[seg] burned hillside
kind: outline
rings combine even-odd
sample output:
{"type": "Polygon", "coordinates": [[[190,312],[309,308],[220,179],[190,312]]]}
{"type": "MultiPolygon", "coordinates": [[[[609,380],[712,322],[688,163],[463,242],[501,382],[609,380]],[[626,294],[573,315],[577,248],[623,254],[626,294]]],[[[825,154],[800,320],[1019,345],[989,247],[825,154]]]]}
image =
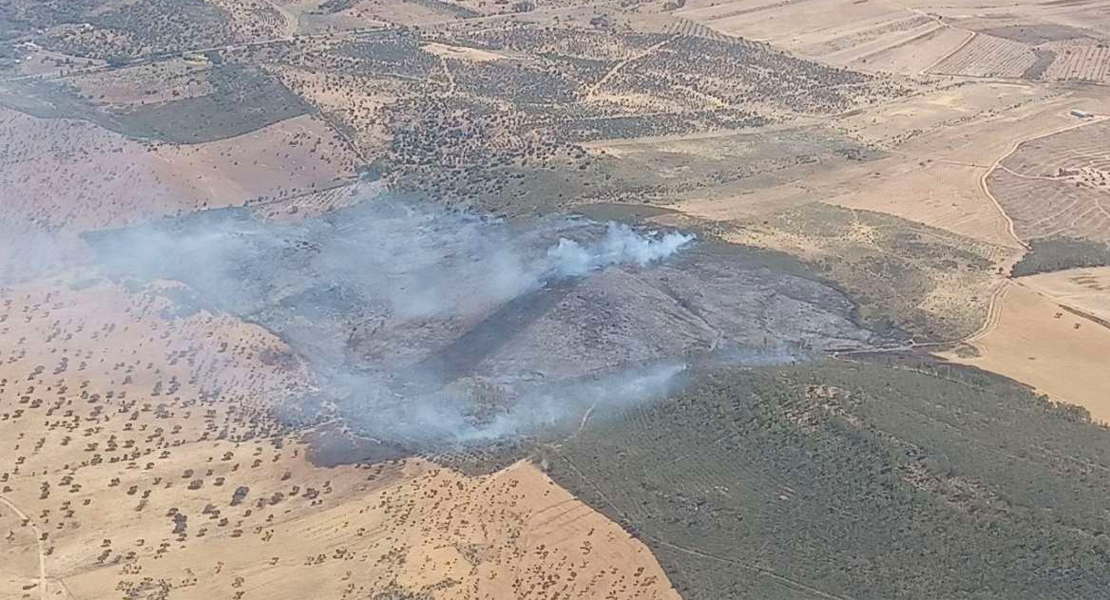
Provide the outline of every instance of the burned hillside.
{"type": "Polygon", "coordinates": [[[326,399],[349,423],[380,440],[412,444],[506,439],[567,426],[588,410],[648,401],[670,391],[675,376],[691,364],[707,361],[788,362],[833,350],[870,348],[882,341],[854,322],[852,301],[835,289],[775,263],[766,255],[676,232],[654,232],[562,214],[525,222],[504,221],[383,195],[356,206],[290,225],[257,220],[244,210],[224,209],[88,237],[108,271],[116,276],[148,281],[170,279],[187,285],[174,293],[180,305],[227,312],[257,323],[284,338],[313,368],[326,399]]]}

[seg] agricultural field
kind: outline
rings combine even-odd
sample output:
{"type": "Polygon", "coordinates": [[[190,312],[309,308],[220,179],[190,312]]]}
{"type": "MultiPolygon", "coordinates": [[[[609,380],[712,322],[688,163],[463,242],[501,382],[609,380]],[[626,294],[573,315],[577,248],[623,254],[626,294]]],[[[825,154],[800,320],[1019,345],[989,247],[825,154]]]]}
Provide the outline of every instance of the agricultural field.
{"type": "Polygon", "coordinates": [[[1110,305],[1107,301],[1107,296],[1110,291],[1110,268],[1104,267],[1070,269],[1018,278],[1018,283],[1057,303],[1074,309],[1097,320],[1110,322],[1110,305]]]}
{"type": "Polygon", "coordinates": [[[132,223],[137,220],[199,209],[292,196],[335,185],[354,176],[355,157],[318,119],[300,116],[229,140],[187,145],[151,144],[137,142],[83,121],[39,119],[12,111],[2,111],[2,126],[7,135],[34,142],[3,146],[0,162],[0,186],[5,190],[4,223],[45,230],[77,232],[132,223]]]}
{"type": "MultiPolygon", "coordinates": [[[[1084,407],[1096,421],[1110,423],[1110,384],[1102,371],[1105,357],[1110,350],[1110,330],[1106,320],[1077,308],[1067,299],[1042,290],[1046,280],[1051,281],[1060,277],[1055,273],[1018,278],[999,296],[997,311],[980,334],[968,341],[974,350],[943,355],[952,360],[1005,375],[1032,386],[1039,392],[1058,400],[1084,407]]],[[[1105,313],[1105,295],[1100,296],[1090,295],[1094,310],[1105,313]]],[[[1070,281],[1067,286],[1077,288],[1082,285],[1070,281]]],[[[1088,278],[1080,276],[1080,282],[1091,282],[1088,278]]]]}
{"type": "Polygon", "coordinates": [[[1110,157],[1105,144],[1110,128],[1105,122],[1092,122],[1066,131],[1024,142],[1002,160],[986,179],[987,187],[1012,220],[1016,234],[1025,241],[1054,236],[1066,236],[1102,242],[1110,241],[1110,157]]]}
{"type": "Polygon", "coordinates": [[[1055,59],[1047,69],[1044,75],[1046,79],[1094,82],[1110,82],[1110,47],[1106,44],[1062,44],[1052,46],[1052,51],[1055,55],[1055,59]]]}
{"type": "Polygon", "coordinates": [[[1037,58],[1032,49],[1026,45],[1002,38],[977,33],[972,39],[953,54],[929,68],[929,73],[981,77],[1022,78],[1037,62],[1037,58]]]}
{"type": "Polygon", "coordinates": [[[721,3],[695,1],[687,3],[673,14],[701,23],[718,32],[763,41],[824,63],[866,71],[916,76],[957,50],[968,41],[972,33],[944,22],[925,10],[902,8],[898,5],[870,2],[862,3],[849,0],[813,0],[778,2],[743,0],[721,3]]]}
{"type": "Polygon", "coordinates": [[[953,27],[945,27],[931,22],[911,36],[890,45],[886,45],[876,48],[866,48],[858,55],[847,55],[843,57],[852,59],[847,64],[853,68],[862,70],[917,75],[925,73],[969,41],[973,34],[953,27]]]}
{"type": "Polygon", "coordinates": [[[718,32],[763,41],[824,63],[866,71],[916,76],[928,74],[962,77],[1104,82],[1107,61],[1103,53],[1110,30],[1110,23],[1095,2],[1042,3],[1022,2],[1020,12],[1012,11],[1012,3],[946,4],[925,0],[898,4],[836,0],[792,0],[776,2],[761,0],[737,0],[722,3],[694,0],[672,13],[718,32]]]}

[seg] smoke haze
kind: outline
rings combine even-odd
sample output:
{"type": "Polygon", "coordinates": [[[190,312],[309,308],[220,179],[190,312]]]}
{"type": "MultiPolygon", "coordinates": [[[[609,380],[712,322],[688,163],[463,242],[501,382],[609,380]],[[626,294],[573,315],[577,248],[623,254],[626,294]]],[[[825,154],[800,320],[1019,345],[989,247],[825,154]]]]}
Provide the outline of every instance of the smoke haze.
{"type": "Polygon", "coordinates": [[[252,320],[279,334],[310,363],[345,417],[371,436],[404,443],[464,442],[518,436],[573,419],[595,404],[616,407],[659,397],[683,364],[653,360],[591,366],[599,374],[547,381],[544,360],[532,360],[522,368],[482,372],[483,353],[493,354],[544,313],[537,306],[549,306],[584,278],[611,267],[645,268],[668,259],[693,243],[693,235],[636,230],[620,223],[602,224],[575,217],[553,217],[520,224],[381,195],[344,211],[289,224],[259,221],[242,209],[215,210],[148,225],[88,235],[109,273],[125,278],[172,279],[186,283],[192,295],[179,302],[224,310],[252,320]]]}
{"type": "Polygon", "coordinates": [[[350,207],[290,223],[260,220],[245,209],[219,209],[125,229],[86,235],[108,275],[134,282],[172,279],[186,284],[171,291],[181,309],[222,310],[258,324],[281,337],[311,367],[322,397],[288,413],[300,423],[328,410],[369,437],[414,448],[505,439],[575,429],[587,410],[594,415],[655,400],[670,392],[688,365],[784,362],[830,349],[871,347],[874,335],[854,323],[850,299],[827,285],[769,266],[759,254],[729,245],[700,242],[680,231],[661,232],[568,216],[509,221],[449,209],[380,193],[350,207]]]}

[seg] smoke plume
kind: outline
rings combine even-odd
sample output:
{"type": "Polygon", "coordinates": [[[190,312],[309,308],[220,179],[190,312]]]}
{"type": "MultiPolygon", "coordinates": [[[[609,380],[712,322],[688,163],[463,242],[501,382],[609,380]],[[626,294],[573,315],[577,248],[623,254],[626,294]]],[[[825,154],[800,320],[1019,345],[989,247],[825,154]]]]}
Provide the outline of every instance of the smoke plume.
{"type": "Polygon", "coordinates": [[[610,222],[603,238],[594,244],[585,246],[573,240],[561,238],[558,243],[547,250],[547,258],[551,263],[550,270],[559,276],[566,277],[579,277],[596,270],[609,266],[623,264],[632,264],[643,266],[667,258],[692,241],[694,236],[672,231],[660,237],[638,234],[626,225],[610,222]]]}
{"type": "Polygon", "coordinates": [[[178,301],[231,312],[258,323],[280,335],[310,363],[343,414],[371,436],[404,443],[466,442],[519,436],[572,421],[592,406],[623,406],[660,396],[682,363],[597,364],[598,375],[551,381],[536,374],[550,371],[542,357],[509,370],[482,368],[482,359],[510,342],[578,281],[611,267],[644,268],[667,259],[693,242],[693,235],[636,230],[626,225],[563,216],[516,223],[382,195],[336,213],[292,223],[260,221],[241,209],[216,210],[158,223],[87,236],[108,271],[118,277],[182,280],[193,294],[178,301]]]}

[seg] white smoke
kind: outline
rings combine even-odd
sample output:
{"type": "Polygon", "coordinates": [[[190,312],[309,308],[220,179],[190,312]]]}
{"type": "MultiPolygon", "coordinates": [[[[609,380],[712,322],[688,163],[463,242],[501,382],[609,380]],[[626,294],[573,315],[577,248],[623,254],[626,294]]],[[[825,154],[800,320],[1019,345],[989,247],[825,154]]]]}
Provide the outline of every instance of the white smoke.
{"type": "MultiPolygon", "coordinates": [[[[275,330],[301,352],[318,373],[325,374],[346,415],[364,415],[364,427],[385,439],[475,441],[515,436],[580,417],[589,407],[623,406],[658,396],[681,367],[623,371],[625,365],[598,365],[615,372],[589,381],[534,383],[528,374],[547,370],[543,358],[496,377],[514,401],[490,420],[475,422],[467,412],[474,403],[470,393],[447,388],[472,366],[454,372],[455,355],[445,351],[468,333],[491,322],[476,339],[490,349],[512,339],[516,322],[513,301],[534,293],[543,298],[547,287],[621,265],[643,267],[670,257],[693,241],[693,236],[675,232],[638,231],[626,225],[559,216],[512,223],[429,205],[381,196],[342,211],[294,223],[262,222],[243,210],[208,211],[177,220],[88,236],[109,273],[130,277],[179,280],[196,292],[197,301],[249,318],[275,330]],[[448,358],[442,363],[435,358],[443,350],[448,358]]],[[[473,358],[483,351],[472,344],[459,353],[473,358]]]]}
{"type": "Polygon", "coordinates": [[[615,265],[632,264],[643,266],[667,258],[694,240],[694,235],[670,232],[660,237],[653,231],[645,235],[637,233],[627,225],[610,222],[603,238],[597,242],[585,246],[573,240],[561,238],[558,244],[548,249],[547,258],[550,263],[550,272],[560,277],[581,277],[592,271],[615,265]]]}
{"type": "Polygon", "coordinates": [[[660,399],[675,389],[680,376],[687,368],[686,363],[669,362],[619,371],[585,381],[565,382],[548,386],[527,386],[517,389],[519,400],[487,421],[475,420],[466,414],[471,402],[466,391],[440,391],[432,394],[401,397],[379,382],[355,374],[347,384],[357,386],[359,392],[344,401],[343,412],[371,436],[414,444],[439,443],[468,443],[518,438],[546,431],[570,431],[577,427],[586,414],[604,414],[660,399]]]}
{"type": "Polygon", "coordinates": [[[595,381],[561,386],[555,392],[531,394],[519,404],[488,423],[473,425],[456,431],[457,441],[467,441],[509,438],[555,428],[596,409],[605,411],[616,410],[642,404],[662,397],[673,390],[677,377],[687,369],[686,363],[665,363],[646,368],[615,373],[595,381]]]}
{"type": "Polygon", "coordinates": [[[626,225],[609,222],[603,234],[597,236],[598,224],[590,221],[563,218],[539,222],[534,228],[516,229],[501,221],[448,211],[436,206],[400,204],[384,201],[339,226],[336,235],[323,240],[317,262],[319,270],[347,281],[366,282],[377,295],[387,297],[396,319],[448,318],[462,314],[474,314],[561,280],[582,277],[610,266],[629,265],[645,266],[669,257],[693,241],[695,236],[674,232],[639,232],[626,225]],[[555,244],[548,243],[553,233],[561,233],[584,240],[580,242],[561,235],[555,244]]]}

